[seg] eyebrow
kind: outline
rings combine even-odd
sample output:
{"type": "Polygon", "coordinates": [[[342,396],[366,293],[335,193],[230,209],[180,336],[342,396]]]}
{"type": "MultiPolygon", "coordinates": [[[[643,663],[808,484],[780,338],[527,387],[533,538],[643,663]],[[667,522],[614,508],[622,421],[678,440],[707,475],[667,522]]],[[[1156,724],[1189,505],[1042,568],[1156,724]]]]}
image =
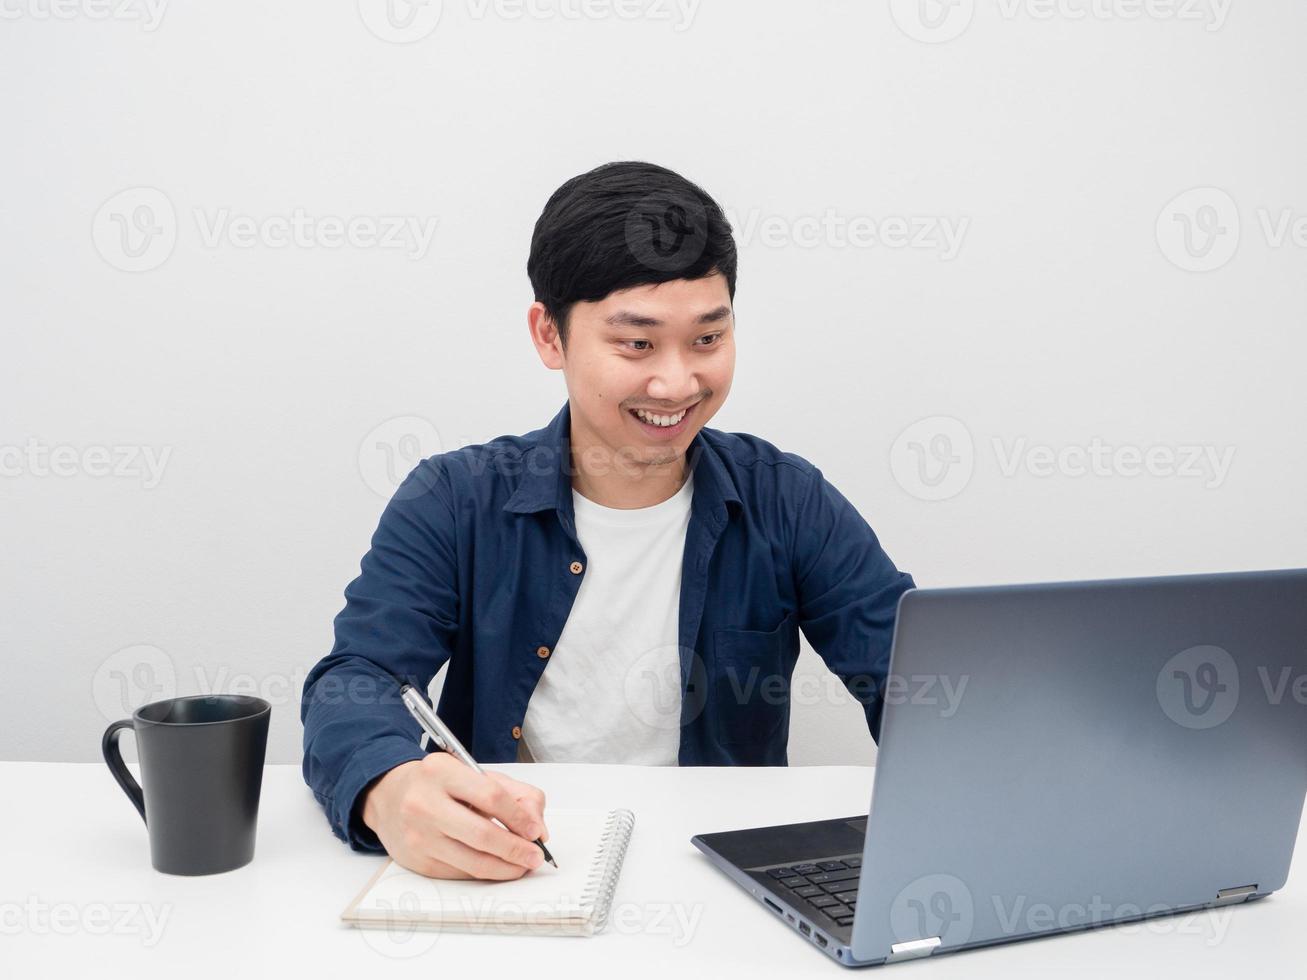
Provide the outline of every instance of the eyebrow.
{"type": "MultiPolygon", "coordinates": [[[[646,328],[653,328],[663,326],[665,322],[656,318],[622,310],[614,313],[605,318],[604,322],[611,326],[626,326],[646,328]]],[[[695,322],[701,324],[720,322],[730,317],[731,313],[730,306],[722,305],[714,309],[700,315],[695,322]]]]}

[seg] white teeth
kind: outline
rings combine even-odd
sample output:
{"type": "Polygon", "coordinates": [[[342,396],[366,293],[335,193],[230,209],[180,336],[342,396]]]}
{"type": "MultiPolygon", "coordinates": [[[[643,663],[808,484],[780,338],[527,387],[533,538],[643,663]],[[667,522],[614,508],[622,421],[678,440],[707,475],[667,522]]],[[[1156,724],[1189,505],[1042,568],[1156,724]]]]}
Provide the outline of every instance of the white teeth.
{"type": "Polygon", "coordinates": [[[652,415],[644,411],[639,409],[635,412],[640,419],[649,423],[662,427],[672,426],[680,422],[684,417],[688,409],[684,410],[677,414],[672,416],[660,415],[652,415]]]}

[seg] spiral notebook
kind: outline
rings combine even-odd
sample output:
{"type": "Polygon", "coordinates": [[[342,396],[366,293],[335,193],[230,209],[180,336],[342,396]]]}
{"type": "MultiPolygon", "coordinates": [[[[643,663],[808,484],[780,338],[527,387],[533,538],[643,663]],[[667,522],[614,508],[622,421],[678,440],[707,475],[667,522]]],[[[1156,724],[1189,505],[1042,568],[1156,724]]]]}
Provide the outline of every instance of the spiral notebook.
{"type": "Polygon", "coordinates": [[[341,915],[342,921],[360,928],[391,929],[398,927],[458,931],[566,935],[593,935],[604,928],[635,820],[630,809],[596,810],[550,809],[545,816],[550,835],[547,845],[560,866],[556,869],[547,863],[512,881],[430,879],[388,860],[341,915]]]}

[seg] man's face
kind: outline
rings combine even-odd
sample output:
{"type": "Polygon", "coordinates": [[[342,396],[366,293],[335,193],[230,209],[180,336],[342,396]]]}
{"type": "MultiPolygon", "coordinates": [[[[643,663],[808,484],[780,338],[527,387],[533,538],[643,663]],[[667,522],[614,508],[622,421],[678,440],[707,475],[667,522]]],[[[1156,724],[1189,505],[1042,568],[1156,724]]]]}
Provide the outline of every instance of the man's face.
{"type": "Polygon", "coordinates": [[[620,456],[620,465],[634,476],[655,467],[678,463],[696,434],[716,413],[730,391],[735,361],[733,309],[724,277],[716,274],[699,280],[677,280],[616,291],[600,301],[575,303],[570,314],[567,351],[561,359],[572,411],[573,439],[577,447],[597,447],[620,456]],[[635,410],[645,409],[658,418],[644,422],[635,410]],[[661,425],[670,418],[675,425],[661,425]]]}

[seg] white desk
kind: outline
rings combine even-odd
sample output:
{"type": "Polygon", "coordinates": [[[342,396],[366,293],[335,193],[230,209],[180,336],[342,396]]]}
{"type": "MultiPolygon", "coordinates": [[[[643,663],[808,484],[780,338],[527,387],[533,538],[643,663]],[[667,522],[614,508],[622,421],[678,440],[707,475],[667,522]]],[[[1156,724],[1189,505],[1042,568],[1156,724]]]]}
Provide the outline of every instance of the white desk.
{"type": "MultiPolygon", "coordinates": [[[[416,931],[405,940],[341,925],[338,915],[385,858],[351,851],[334,837],[296,766],[268,765],[263,785],[256,856],[251,864],[226,874],[192,878],[159,874],[150,867],[145,825],[103,764],[0,763],[6,806],[0,856],[0,976],[19,978],[39,976],[237,978],[248,980],[276,974],[289,978],[414,976],[429,980],[490,977],[551,978],[718,976],[841,975],[843,969],[819,953],[709,865],[688,840],[695,833],[867,812],[872,768],[654,768],[568,765],[492,766],[541,786],[556,806],[633,808],[637,822],[607,931],[595,937],[484,936],[416,931]]],[[[896,977],[1029,977],[1066,976],[1302,977],[1300,933],[1307,918],[1307,873],[1301,853],[1285,890],[1252,905],[992,948],[885,967],[896,977]]]]}

